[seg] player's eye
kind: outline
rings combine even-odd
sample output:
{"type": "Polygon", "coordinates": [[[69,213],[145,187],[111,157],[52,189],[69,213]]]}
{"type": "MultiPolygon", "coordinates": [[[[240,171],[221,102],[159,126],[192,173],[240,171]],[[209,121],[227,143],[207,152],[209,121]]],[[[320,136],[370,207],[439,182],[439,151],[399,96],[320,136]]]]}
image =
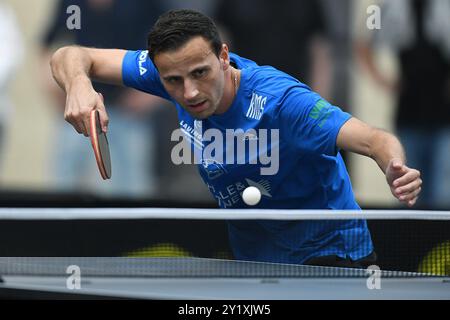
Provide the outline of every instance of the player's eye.
{"type": "Polygon", "coordinates": [[[206,75],[207,71],[207,69],[198,69],[193,71],[193,76],[196,78],[200,78],[206,75]]]}
{"type": "Polygon", "coordinates": [[[170,84],[178,84],[180,82],[181,78],[175,77],[170,77],[165,80],[170,84]]]}

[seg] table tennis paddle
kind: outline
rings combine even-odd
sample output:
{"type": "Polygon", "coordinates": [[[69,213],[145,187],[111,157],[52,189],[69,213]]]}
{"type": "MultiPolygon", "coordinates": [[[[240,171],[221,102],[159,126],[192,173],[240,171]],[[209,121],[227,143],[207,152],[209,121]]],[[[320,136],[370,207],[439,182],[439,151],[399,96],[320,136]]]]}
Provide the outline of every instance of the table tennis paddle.
{"type": "Polygon", "coordinates": [[[90,116],[90,136],[91,142],[94,152],[98,168],[103,179],[106,180],[111,178],[112,171],[109,146],[107,136],[102,130],[99,113],[98,110],[92,110],[90,116]]]}

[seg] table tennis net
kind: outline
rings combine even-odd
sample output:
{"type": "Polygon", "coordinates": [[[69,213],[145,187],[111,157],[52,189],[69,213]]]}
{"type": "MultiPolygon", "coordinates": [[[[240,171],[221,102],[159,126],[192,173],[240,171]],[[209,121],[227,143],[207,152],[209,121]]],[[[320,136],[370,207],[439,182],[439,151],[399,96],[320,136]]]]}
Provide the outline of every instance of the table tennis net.
{"type": "Polygon", "coordinates": [[[76,270],[83,276],[100,277],[124,277],[177,278],[314,278],[338,277],[343,278],[366,278],[371,274],[376,274],[385,278],[391,277],[400,278],[434,277],[430,274],[395,271],[385,271],[371,268],[367,269],[325,267],[243,261],[236,261],[216,259],[196,258],[135,258],[113,257],[0,257],[0,275],[27,276],[55,276],[66,277],[76,270]]]}
{"type": "MultiPolygon", "coordinates": [[[[293,221],[309,221],[311,227],[351,219],[366,221],[377,257],[374,265],[385,272],[384,276],[406,277],[417,276],[450,276],[450,212],[436,211],[382,211],[378,210],[348,211],[278,210],[167,209],[153,208],[124,209],[113,208],[95,209],[91,208],[77,209],[47,208],[34,209],[6,208],[0,210],[0,258],[0,274],[10,273],[51,275],[64,273],[69,265],[80,266],[82,272],[98,276],[202,277],[367,277],[366,267],[358,269],[308,266],[286,263],[288,257],[280,256],[277,263],[265,263],[246,261],[230,261],[235,259],[229,243],[228,221],[246,221],[250,224],[277,221],[287,227],[293,221]]],[[[359,232],[346,235],[351,247],[361,241],[359,232]]],[[[365,252],[370,252],[371,248],[362,248],[365,252]]]]}

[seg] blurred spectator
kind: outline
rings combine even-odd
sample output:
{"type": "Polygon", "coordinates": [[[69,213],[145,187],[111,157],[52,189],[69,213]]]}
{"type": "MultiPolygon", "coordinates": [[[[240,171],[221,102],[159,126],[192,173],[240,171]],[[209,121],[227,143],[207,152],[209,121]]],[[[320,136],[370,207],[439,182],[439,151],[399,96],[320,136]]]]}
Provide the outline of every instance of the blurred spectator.
{"type": "Polygon", "coordinates": [[[405,147],[409,165],[420,170],[423,178],[422,195],[419,202],[422,206],[445,207],[450,208],[450,43],[450,0],[397,0],[384,2],[381,8],[381,29],[374,32],[372,41],[358,41],[357,52],[367,70],[379,85],[397,94],[397,108],[396,123],[398,134],[405,147]],[[397,81],[387,78],[379,69],[375,63],[373,49],[376,44],[386,45],[394,52],[399,61],[400,77],[397,81]]]}
{"type": "Polygon", "coordinates": [[[231,34],[231,51],[237,52],[242,56],[253,60],[261,65],[271,65],[291,75],[310,86],[325,98],[330,98],[331,88],[331,78],[330,47],[326,36],[327,32],[322,2],[315,0],[269,0],[265,1],[253,0],[240,1],[236,0],[222,0],[217,8],[216,19],[231,34]]]}
{"type": "Polygon", "coordinates": [[[4,152],[4,145],[7,135],[7,127],[11,120],[13,109],[8,96],[9,85],[14,73],[15,69],[19,64],[23,56],[23,46],[21,34],[13,10],[7,4],[0,0],[0,86],[0,165],[1,165],[4,152]]]}
{"type": "Polygon", "coordinates": [[[319,0],[322,5],[326,29],[326,33],[321,37],[325,37],[329,45],[325,48],[328,50],[326,58],[321,60],[329,61],[329,69],[331,74],[329,82],[330,98],[334,104],[347,111],[352,112],[350,109],[349,96],[350,73],[352,62],[352,52],[351,23],[351,10],[352,8],[350,0],[319,0]]]}
{"type": "Polygon", "coordinates": [[[43,39],[43,65],[46,69],[48,90],[55,99],[61,114],[60,128],[57,132],[57,142],[54,149],[55,153],[51,165],[55,180],[55,187],[62,191],[89,191],[113,196],[128,197],[150,197],[155,195],[157,183],[155,174],[154,131],[154,123],[150,114],[156,108],[166,103],[162,99],[130,89],[114,87],[98,83],[94,85],[95,89],[103,94],[110,121],[108,137],[110,145],[113,170],[112,180],[106,182],[102,181],[98,173],[89,140],[75,132],[69,124],[62,120],[65,97],[63,93],[50,78],[48,67],[49,56],[55,47],[72,43],[78,45],[105,48],[121,48],[133,50],[146,48],[146,37],[156,19],[162,12],[159,1],[125,0],[59,0],[55,14],[43,39]],[[81,30],[69,30],[65,23],[70,15],[66,11],[70,5],[77,5],[81,10],[81,30]]]}

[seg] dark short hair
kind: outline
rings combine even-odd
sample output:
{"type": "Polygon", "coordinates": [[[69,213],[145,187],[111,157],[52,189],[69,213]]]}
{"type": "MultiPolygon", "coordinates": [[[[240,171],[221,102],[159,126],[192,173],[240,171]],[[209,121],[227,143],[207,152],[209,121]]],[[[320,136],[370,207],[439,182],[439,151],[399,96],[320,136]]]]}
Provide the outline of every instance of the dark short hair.
{"type": "Polygon", "coordinates": [[[193,38],[199,36],[210,42],[213,51],[218,58],[221,51],[222,45],[222,41],[217,27],[211,18],[197,11],[196,10],[172,10],[167,12],[160,16],[158,20],[153,27],[148,37],[148,43],[149,57],[153,60],[156,54],[169,51],[175,50],[180,48],[193,38]]]}

